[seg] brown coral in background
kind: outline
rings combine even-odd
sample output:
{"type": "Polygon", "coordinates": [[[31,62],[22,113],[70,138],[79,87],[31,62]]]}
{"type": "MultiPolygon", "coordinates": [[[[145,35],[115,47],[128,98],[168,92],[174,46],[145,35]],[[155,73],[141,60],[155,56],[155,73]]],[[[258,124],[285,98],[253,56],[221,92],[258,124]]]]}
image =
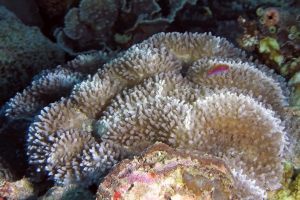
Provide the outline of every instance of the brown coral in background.
{"type": "Polygon", "coordinates": [[[84,52],[92,52],[98,50],[105,50],[125,48],[129,46],[133,43],[141,42],[145,38],[158,32],[165,31],[167,27],[167,25],[174,21],[176,15],[184,6],[196,4],[196,0],[177,0],[162,2],[154,0],[148,1],[132,0],[134,1],[106,0],[99,1],[97,0],[81,0],[78,7],[75,7],[69,10],[64,19],[64,27],[56,29],[54,34],[59,45],[67,52],[72,55],[77,55],[84,52]],[[168,9],[165,9],[165,4],[167,5],[168,9]]]}
{"type": "Polygon", "coordinates": [[[294,4],[296,0],[287,0],[278,2],[269,0],[225,1],[218,0],[208,1],[186,0],[149,0],[145,1],[137,0],[126,1],[122,0],[68,0],[64,1],[52,0],[38,0],[39,5],[44,19],[47,26],[43,28],[43,33],[52,38],[54,34],[61,47],[67,52],[73,55],[77,55],[81,53],[100,50],[126,50],[132,45],[140,42],[152,35],[161,32],[170,32],[175,31],[182,32],[186,31],[193,32],[206,32],[210,31],[217,35],[223,36],[233,42],[238,34],[236,19],[243,14],[251,15],[256,8],[262,5],[289,7],[294,4]]]}

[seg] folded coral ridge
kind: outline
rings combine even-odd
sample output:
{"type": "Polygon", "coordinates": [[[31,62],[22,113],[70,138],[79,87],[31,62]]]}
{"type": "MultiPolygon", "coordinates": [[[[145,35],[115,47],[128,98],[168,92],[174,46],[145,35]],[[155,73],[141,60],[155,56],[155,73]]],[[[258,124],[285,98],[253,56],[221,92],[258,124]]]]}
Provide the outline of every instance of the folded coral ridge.
{"type": "Polygon", "coordinates": [[[49,175],[56,183],[63,184],[77,183],[86,187],[92,183],[99,183],[101,176],[105,175],[112,166],[125,158],[137,155],[156,142],[163,142],[171,147],[200,152],[221,160],[230,172],[233,182],[234,188],[230,193],[233,197],[263,199],[266,191],[279,188],[283,171],[282,160],[288,143],[284,125],[285,114],[284,108],[287,104],[287,91],[283,79],[264,66],[252,61],[246,55],[223,38],[215,37],[210,34],[182,33],[158,33],[145,41],[132,47],[121,56],[107,63],[92,77],[74,86],[70,96],[53,103],[43,109],[29,128],[28,145],[29,162],[35,170],[35,175],[49,175]],[[211,68],[219,64],[226,65],[229,69],[221,73],[206,76],[211,68]]]}

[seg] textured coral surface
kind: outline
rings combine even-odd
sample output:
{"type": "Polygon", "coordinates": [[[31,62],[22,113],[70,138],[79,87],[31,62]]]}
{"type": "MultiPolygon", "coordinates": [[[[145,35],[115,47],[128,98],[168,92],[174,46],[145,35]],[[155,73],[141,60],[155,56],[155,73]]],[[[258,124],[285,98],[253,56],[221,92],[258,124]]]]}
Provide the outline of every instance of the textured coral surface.
{"type": "Polygon", "coordinates": [[[86,187],[92,183],[99,183],[101,177],[115,164],[124,158],[139,155],[141,151],[157,141],[161,141],[173,147],[197,151],[219,157],[229,164],[235,184],[235,194],[241,198],[252,197],[263,199],[266,189],[279,189],[283,168],[281,164],[287,143],[283,120],[285,116],[284,108],[287,104],[287,90],[282,79],[267,67],[251,61],[246,55],[223,38],[215,37],[210,34],[172,33],[160,33],[143,42],[132,47],[121,56],[107,63],[95,75],[75,86],[69,97],[53,103],[43,109],[29,128],[28,145],[28,153],[35,177],[42,177],[47,174],[58,184],[79,184],[86,187]],[[229,66],[229,70],[206,77],[212,67],[220,64],[229,66]]]}
{"type": "Polygon", "coordinates": [[[26,26],[12,13],[3,7],[1,5],[0,10],[0,27],[1,25],[0,34],[1,39],[0,43],[0,104],[4,103],[18,91],[22,90],[30,81],[32,77],[44,69],[48,69],[53,68],[64,62],[64,52],[55,44],[43,35],[37,27],[32,27],[26,26]]]}
{"type": "Polygon", "coordinates": [[[0,17],[0,132],[0,200],[25,199],[75,199],[94,199],[99,186],[98,199],[105,196],[115,199],[136,199],[147,196],[157,199],[215,199],[271,199],[298,200],[300,196],[300,40],[300,0],[292,0],[128,0],[0,0],[0,17]],[[216,166],[216,160],[228,170],[225,177],[223,171],[213,170],[208,166],[216,166]],[[158,141],[163,147],[149,152],[158,141]],[[205,170],[219,176],[203,176],[205,170]],[[155,167],[160,164],[161,174],[155,167]],[[236,49],[232,44],[245,50],[236,49]]]}

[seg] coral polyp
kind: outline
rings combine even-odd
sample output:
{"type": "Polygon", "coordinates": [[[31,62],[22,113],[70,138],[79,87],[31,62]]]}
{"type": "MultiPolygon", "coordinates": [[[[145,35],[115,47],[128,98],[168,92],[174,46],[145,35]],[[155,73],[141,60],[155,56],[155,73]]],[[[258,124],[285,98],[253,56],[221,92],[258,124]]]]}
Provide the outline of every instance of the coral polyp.
{"type": "Polygon", "coordinates": [[[267,8],[265,11],[264,15],[263,16],[265,20],[265,26],[267,26],[267,27],[276,25],[279,21],[280,20],[280,16],[279,11],[275,8],[267,8]]]}

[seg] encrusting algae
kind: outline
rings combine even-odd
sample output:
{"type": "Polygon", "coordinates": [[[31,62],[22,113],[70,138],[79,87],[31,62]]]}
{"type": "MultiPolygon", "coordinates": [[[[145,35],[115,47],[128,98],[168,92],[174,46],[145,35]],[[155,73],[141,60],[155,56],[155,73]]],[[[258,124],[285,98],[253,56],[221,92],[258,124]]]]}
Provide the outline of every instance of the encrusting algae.
{"type": "Polygon", "coordinates": [[[108,199],[134,199],[138,198],[143,199],[219,199],[232,199],[234,192],[234,180],[231,171],[223,160],[215,157],[207,156],[200,156],[195,152],[186,152],[182,150],[175,150],[162,143],[156,143],[145,151],[141,157],[136,157],[132,160],[126,159],[113,167],[109,174],[99,186],[97,194],[97,200],[108,199]]]}

